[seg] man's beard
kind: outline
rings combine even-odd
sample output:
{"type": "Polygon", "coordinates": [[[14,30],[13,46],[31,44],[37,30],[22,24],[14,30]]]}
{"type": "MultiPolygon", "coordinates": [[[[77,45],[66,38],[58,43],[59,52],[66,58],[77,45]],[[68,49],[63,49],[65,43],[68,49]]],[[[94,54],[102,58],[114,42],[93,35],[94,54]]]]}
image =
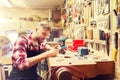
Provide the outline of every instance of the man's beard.
{"type": "Polygon", "coordinates": [[[39,44],[43,43],[42,42],[40,38],[37,38],[38,45],[39,44]]]}
{"type": "Polygon", "coordinates": [[[38,45],[39,44],[41,44],[44,40],[40,38],[37,38],[38,45]]]}

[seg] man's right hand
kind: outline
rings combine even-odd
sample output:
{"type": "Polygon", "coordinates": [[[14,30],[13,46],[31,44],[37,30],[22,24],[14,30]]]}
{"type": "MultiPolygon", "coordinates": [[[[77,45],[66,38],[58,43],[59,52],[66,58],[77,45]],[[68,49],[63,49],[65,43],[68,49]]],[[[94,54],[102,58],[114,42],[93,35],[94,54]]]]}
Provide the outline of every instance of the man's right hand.
{"type": "Polygon", "coordinates": [[[58,53],[59,55],[59,50],[60,46],[56,46],[51,49],[52,50],[47,51],[46,55],[48,56],[46,57],[55,57],[58,53]]]}

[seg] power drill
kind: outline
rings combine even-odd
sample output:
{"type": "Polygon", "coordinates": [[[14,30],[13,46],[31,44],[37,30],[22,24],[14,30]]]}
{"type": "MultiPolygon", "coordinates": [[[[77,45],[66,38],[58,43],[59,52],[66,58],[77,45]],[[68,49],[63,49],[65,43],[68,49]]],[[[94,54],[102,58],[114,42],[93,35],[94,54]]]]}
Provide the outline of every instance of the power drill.
{"type": "Polygon", "coordinates": [[[65,42],[67,38],[65,37],[61,37],[59,41],[61,48],[59,51],[59,53],[64,54],[65,54],[65,49],[67,48],[65,44],[65,42]]]}

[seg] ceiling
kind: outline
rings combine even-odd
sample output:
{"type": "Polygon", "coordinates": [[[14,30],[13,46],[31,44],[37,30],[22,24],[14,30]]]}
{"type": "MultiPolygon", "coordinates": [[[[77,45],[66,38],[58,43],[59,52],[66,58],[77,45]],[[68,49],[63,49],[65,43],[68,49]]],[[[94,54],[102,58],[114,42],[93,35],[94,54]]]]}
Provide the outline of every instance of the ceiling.
{"type": "MultiPolygon", "coordinates": [[[[53,8],[61,6],[63,4],[64,0],[8,0],[13,6],[13,8],[24,8],[37,9],[53,9],[53,8]]],[[[0,7],[7,7],[5,5],[0,2],[0,7]]],[[[2,0],[0,0],[0,1],[1,1],[2,0]]]]}

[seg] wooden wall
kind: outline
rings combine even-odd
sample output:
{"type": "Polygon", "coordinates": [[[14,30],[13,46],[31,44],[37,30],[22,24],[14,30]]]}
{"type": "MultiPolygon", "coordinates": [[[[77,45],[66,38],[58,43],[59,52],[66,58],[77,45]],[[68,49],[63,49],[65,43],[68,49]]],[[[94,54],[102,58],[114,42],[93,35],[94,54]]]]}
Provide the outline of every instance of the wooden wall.
{"type": "Polygon", "coordinates": [[[120,79],[120,50],[119,52],[120,46],[120,29],[118,24],[117,26],[117,18],[115,14],[114,9],[119,15],[120,11],[120,0],[66,0],[65,6],[66,10],[66,12],[63,16],[63,20],[67,22],[64,23],[65,27],[63,28],[65,28],[63,32],[65,36],[68,36],[69,38],[76,39],[84,39],[86,43],[86,46],[92,51],[101,55],[105,55],[108,56],[115,61],[116,68],[115,69],[115,77],[120,79]],[[67,17],[67,18],[65,17],[66,15],[67,17]],[[102,31],[102,36],[101,34],[102,31]],[[72,34],[69,34],[70,33],[72,34]]]}

